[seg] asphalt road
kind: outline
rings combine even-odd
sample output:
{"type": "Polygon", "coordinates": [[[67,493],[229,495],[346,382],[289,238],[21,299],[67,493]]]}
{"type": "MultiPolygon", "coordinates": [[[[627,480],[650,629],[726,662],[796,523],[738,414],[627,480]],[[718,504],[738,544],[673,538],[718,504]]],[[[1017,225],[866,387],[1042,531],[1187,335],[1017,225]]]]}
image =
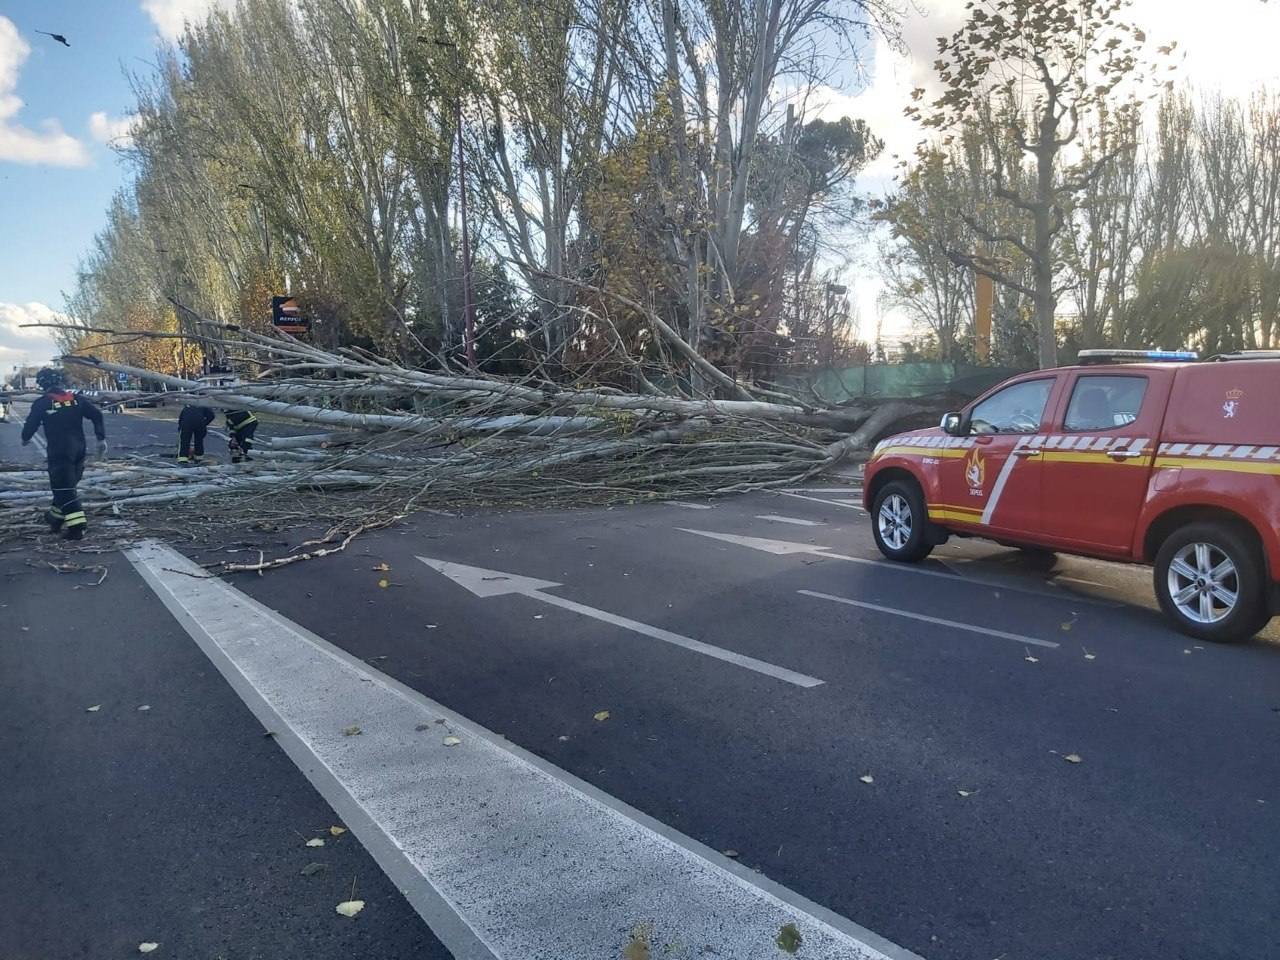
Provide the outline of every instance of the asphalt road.
{"type": "MultiPolygon", "coordinates": [[[[988,544],[954,541],[917,569],[879,564],[850,479],[829,487],[698,504],[648,504],[606,509],[431,516],[358,540],[346,554],[228,582],[369,669],[421,695],[668,828],[929,960],[1084,960],[1094,958],[1217,960],[1274,956],[1280,934],[1280,776],[1272,744],[1280,719],[1280,645],[1275,634],[1241,647],[1200,646],[1170,631],[1155,612],[1147,570],[1073,559],[1042,562],[988,544]],[[521,593],[523,576],[554,584],[521,593]],[[764,668],[822,682],[806,686],[764,668]]],[[[0,898],[23,909],[0,912],[0,958],[126,956],[144,939],[173,945],[173,956],[448,956],[351,833],[312,851],[302,843],[340,819],[315,789],[316,777],[276,743],[131,565],[117,554],[74,556],[110,568],[100,587],[94,570],[60,574],[0,555],[0,674],[6,678],[0,747],[0,824],[0,898]],[[333,913],[353,882],[367,909],[352,922],[333,913]],[[311,878],[297,874],[313,857],[327,868],[311,878]]],[[[532,916],[555,898],[565,879],[553,874],[520,910],[532,916]]],[[[121,443],[142,443],[150,429],[125,416],[108,422],[121,443]]],[[[483,860],[517,856],[507,839],[483,860]]],[[[0,425],[0,459],[15,431],[0,425]]]]}

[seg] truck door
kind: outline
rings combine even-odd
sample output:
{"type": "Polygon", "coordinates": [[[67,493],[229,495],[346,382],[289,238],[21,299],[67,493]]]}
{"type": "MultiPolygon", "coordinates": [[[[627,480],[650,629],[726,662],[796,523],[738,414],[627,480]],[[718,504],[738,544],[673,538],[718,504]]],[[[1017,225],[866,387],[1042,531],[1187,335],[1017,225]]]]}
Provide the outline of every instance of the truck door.
{"type": "Polygon", "coordinates": [[[1066,408],[1043,448],[1042,511],[1045,536],[1063,544],[1122,554],[1129,551],[1137,520],[1145,497],[1171,378],[1159,371],[1137,373],[1131,370],[1112,373],[1075,372],[1070,375],[1066,408]]]}
{"type": "MultiPolygon", "coordinates": [[[[939,505],[940,518],[950,525],[968,526],[985,533],[1024,534],[1038,529],[1041,506],[1039,449],[1031,445],[1048,414],[1058,375],[1051,374],[1017,381],[982,399],[969,411],[968,420],[973,441],[962,456],[940,460],[945,504],[939,505]]],[[[936,513],[931,504],[930,517],[936,513]]]]}

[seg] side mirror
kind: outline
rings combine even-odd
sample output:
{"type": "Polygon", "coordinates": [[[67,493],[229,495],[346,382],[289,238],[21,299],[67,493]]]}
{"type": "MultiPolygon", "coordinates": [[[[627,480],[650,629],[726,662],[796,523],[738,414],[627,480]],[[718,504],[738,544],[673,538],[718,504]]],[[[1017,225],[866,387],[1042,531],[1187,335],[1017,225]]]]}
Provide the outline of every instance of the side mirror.
{"type": "Polygon", "coordinates": [[[961,436],[963,420],[962,414],[958,412],[948,412],[941,417],[940,426],[943,432],[951,436],[961,436]]]}

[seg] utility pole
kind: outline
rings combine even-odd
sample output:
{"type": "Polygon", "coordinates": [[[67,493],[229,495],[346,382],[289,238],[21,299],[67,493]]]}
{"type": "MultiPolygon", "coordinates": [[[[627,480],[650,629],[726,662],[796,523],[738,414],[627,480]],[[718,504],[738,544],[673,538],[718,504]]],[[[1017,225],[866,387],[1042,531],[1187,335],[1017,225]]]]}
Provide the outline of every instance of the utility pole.
{"type": "Polygon", "coordinates": [[[455,101],[455,121],[457,130],[460,200],[461,233],[464,280],[464,340],[468,364],[472,367],[476,367],[474,295],[472,284],[472,267],[467,216],[467,197],[461,102],[460,94],[455,101]]]}

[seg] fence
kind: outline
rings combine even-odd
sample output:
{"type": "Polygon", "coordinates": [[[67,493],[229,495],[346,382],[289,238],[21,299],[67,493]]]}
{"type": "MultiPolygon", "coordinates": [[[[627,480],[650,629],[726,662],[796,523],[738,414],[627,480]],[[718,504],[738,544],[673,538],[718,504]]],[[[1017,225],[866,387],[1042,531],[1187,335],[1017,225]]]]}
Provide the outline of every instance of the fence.
{"type": "Polygon", "coordinates": [[[890,363],[870,364],[840,369],[823,369],[788,375],[781,380],[790,391],[809,396],[815,394],[827,403],[835,404],[854,399],[868,397],[904,399],[940,394],[951,394],[967,397],[976,396],[1002,380],[1024,371],[1016,368],[981,366],[960,362],[937,362],[890,363]]]}

